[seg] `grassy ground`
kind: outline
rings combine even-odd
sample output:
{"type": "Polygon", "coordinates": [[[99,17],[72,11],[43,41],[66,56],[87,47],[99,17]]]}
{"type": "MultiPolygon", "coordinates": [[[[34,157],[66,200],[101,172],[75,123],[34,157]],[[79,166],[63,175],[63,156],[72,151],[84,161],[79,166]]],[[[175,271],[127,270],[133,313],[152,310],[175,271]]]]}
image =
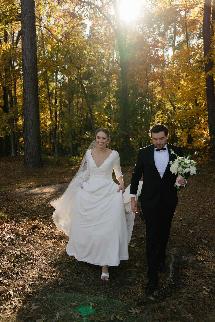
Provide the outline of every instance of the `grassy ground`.
{"type": "MultiPolygon", "coordinates": [[[[130,260],[110,270],[111,280],[106,286],[100,282],[100,268],[79,262],[67,256],[65,252],[66,238],[61,232],[57,231],[51,220],[52,208],[48,203],[63,191],[74,173],[74,169],[65,162],[54,164],[45,164],[41,170],[24,170],[21,160],[1,159],[0,164],[0,180],[1,274],[0,278],[1,314],[0,321],[49,322],[85,321],[77,311],[80,306],[90,306],[96,310],[89,318],[90,321],[108,321],[155,322],[166,321],[177,322],[185,321],[204,322],[215,321],[214,298],[214,260],[213,256],[214,248],[215,180],[215,165],[212,161],[200,167],[198,175],[190,179],[187,188],[178,193],[180,200],[172,227],[171,239],[169,243],[169,255],[170,271],[161,276],[161,288],[160,295],[157,301],[153,303],[145,301],[143,294],[146,281],[145,242],[144,224],[140,218],[136,218],[133,237],[129,248],[130,260]]],[[[130,171],[126,169],[128,183],[130,171]]]]}

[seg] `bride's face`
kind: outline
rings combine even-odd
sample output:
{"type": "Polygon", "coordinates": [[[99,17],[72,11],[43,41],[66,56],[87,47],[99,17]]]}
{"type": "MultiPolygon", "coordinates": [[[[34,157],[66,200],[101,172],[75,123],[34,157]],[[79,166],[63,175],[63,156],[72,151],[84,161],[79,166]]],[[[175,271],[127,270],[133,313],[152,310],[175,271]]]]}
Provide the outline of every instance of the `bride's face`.
{"type": "Polygon", "coordinates": [[[109,143],[109,139],[107,135],[103,132],[101,131],[97,133],[96,136],[96,143],[99,148],[106,148],[108,143],[109,143]]]}

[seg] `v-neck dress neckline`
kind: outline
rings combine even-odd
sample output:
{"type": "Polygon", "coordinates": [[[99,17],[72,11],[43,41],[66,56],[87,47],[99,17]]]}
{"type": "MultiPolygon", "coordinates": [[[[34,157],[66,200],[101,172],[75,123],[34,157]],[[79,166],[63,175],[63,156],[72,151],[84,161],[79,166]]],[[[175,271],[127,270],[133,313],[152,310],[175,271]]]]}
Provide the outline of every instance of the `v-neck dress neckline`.
{"type": "Polygon", "coordinates": [[[106,159],[107,161],[112,154],[113,152],[113,150],[111,150],[110,154],[107,156],[99,166],[96,164],[95,159],[94,159],[92,154],[92,150],[90,150],[90,154],[93,161],[95,165],[98,169],[102,167],[101,166],[106,162],[106,159]]]}

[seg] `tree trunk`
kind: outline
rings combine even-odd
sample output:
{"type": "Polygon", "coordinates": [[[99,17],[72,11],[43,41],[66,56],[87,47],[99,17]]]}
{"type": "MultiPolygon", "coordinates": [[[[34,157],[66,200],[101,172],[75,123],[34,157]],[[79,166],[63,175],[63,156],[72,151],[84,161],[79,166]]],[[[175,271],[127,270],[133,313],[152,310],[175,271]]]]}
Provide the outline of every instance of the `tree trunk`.
{"type": "Polygon", "coordinates": [[[55,72],[55,85],[54,102],[54,117],[53,134],[53,143],[54,155],[57,159],[58,155],[58,104],[58,95],[57,84],[57,80],[58,72],[55,72]]]}
{"type": "MultiPolygon", "coordinates": [[[[2,91],[3,95],[2,100],[3,98],[3,112],[6,114],[8,114],[10,110],[9,103],[9,89],[10,83],[9,85],[10,69],[8,55],[5,60],[5,63],[3,67],[4,74],[3,79],[2,91]]],[[[4,156],[9,156],[10,154],[11,147],[10,142],[10,137],[8,133],[4,136],[4,137],[0,139],[0,154],[4,156]]],[[[8,42],[8,33],[6,29],[4,31],[4,43],[7,44],[8,42]]]]}
{"type": "Polygon", "coordinates": [[[25,154],[25,165],[28,167],[41,167],[41,155],[40,132],[39,100],[38,99],[38,86],[37,63],[37,52],[36,37],[35,14],[35,4],[34,0],[21,0],[21,13],[22,35],[22,49],[23,71],[23,94],[24,98],[23,102],[24,108],[24,140],[25,144],[24,148],[25,154]]]}
{"type": "Polygon", "coordinates": [[[18,114],[17,95],[17,82],[15,74],[14,62],[12,62],[12,84],[13,98],[12,96],[13,102],[13,126],[11,136],[11,152],[12,156],[17,156],[18,152],[18,129],[17,125],[18,121],[18,114]]]}
{"type": "Polygon", "coordinates": [[[88,94],[84,85],[81,78],[79,79],[78,80],[79,84],[80,84],[85,101],[88,111],[89,111],[88,118],[89,123],[91,131],[94,132],[95,130],[94,119],[93,115],[93,111],[92,104],[89,98],[88,94]]]}
{"type": "Polygon", "coordinates": [[[130,123],[129,100],[128,77],[128,61],[126,41],[126,32],[122,26],[118,26],[117,39],[118,50],[119,56],[120,69],[119,100],[119,104],[120,108],[119,113],[119,124],[120,146],[120,153],[125,164],[129,163],[130,157],[132,150],[130,142],[130,123]]]}
{"type": "Polygon", "coordinates": [[[215,11],[215,0],[214,0],[212,6],[212,0],[205,0],[204,7],[203,29],[204,51],[205,63],[206,85],[206,95],[208,114],[208,121],[210,140],[210,145],[212,156],[215,160],[215,99],[214,82],[214,78],[212,73],[213,67],[213,61],[212,54],[213,46],[212,41],[214,33],[213,26],[215,19],[214,15],[215,11]]]}
{"type": "MultiPolygon", "coordinates": [[[[53,145],[53,128],[54,120],[52,102],[52,94],[50,89],[49,78],[48,70],[46,68],[44,71],[44,80],[47,92],[48,106],[49,114],[51,125],[49,129],[49,145],[54,152],[53,145]]],[[[41,23],[41,16],[39,20],[40,22],[40,26],[41,40],[41,44],[42,48],[43,56],[46,57],[45,43],[43,29],[41,23]]]]}
{"type": "MultiPolygon", "coordinates": [[[[10,137],[7,133],[0,141],[0,149],[1,155],[5,156],[9,156],[10,154],[11,147],[10,142],[10,137]]],[[[8,87],[5,83],[2,89],[3,91],[3,112],[5,113],[9,113],[9,102],[8,91],[8,87]]],[[[6,78],[6,75],[5,76],[6,78]]]]}
{"type": "Polygon", "coordinates": [[[186,46],[188,50],[190,48],[189,41],[189,36],[188,27],[188,23],[187,19],[188,21],[187,16],[187,3],[184,4],[186,5],[185,12],[185,32],[186,46]]]}

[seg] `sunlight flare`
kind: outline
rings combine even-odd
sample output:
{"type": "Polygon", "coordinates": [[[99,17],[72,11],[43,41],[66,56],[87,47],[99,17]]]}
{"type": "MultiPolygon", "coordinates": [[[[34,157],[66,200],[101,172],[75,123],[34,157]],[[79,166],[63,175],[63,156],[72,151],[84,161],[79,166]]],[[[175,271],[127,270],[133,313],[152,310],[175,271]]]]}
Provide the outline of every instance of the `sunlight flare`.
{"type": "Polygon", "coordinates": [[[143,11],[144,0],[120,0],[118,4],[119,16],[120,20],[121,20],[127,23],[131,23],[135,21],[141,14],[142,9],[143,11]]]}

